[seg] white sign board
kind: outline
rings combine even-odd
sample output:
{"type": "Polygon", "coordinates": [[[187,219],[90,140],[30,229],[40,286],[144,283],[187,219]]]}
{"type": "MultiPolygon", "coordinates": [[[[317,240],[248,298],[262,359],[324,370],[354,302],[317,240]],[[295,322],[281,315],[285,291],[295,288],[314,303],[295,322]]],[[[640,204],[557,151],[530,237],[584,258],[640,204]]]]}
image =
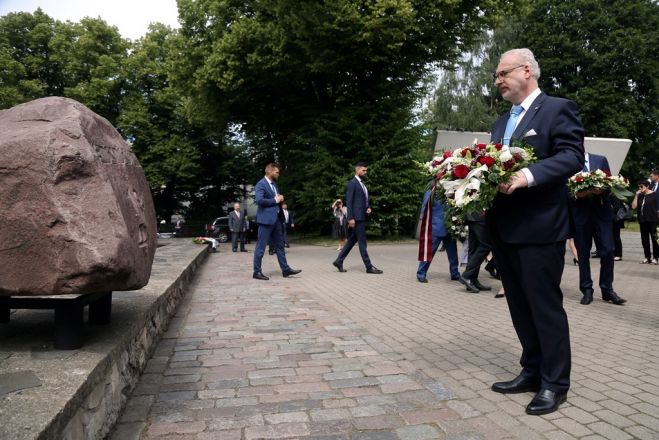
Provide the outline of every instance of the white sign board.
{"type": "MultiPolygon", "coordinates": [[[[586,152],[602,155],[606,157],[610,165],[612,174],[619,174],[621,168],[631,145],[632,141],[628,139],[608,138],[586,137],[584,141],[586,152]]],[[[490,133],[482,132],[470,132],[466,131],[462,132],[455,131],[437,130],[437,137],[434,148],[435,154],[448,149],[452,149],[472,145],[475,141],[479,143],[487,143],[490,139],[490,133]]]]}

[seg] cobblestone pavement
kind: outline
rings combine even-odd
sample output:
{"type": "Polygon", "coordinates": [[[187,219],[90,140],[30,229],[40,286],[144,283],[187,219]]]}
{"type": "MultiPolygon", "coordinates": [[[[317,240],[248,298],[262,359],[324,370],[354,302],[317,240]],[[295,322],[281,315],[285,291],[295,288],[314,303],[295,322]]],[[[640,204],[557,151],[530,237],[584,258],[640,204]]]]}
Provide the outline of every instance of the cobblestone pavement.
{"type": "Polygon", "coordinates": [[[565,305],[570,321],[573,359],[572,384],[566,404],[549,416],[529,416],[523,411],[533,394],[502,395],[490,391],[491,382],[512,378],[519,370],[520,347],[511,324],[505,300],[492,298],[499,284],[485,273],[480,279],[494,286],[493,292],[470,294],[459,284],[449,280],[445,254],[439,252],[430,269],[428,285],[416,282],[416,245],[370,245],[369,253],[384,275],[366,275],[356,248],[344,263],[348,273],[339,273],[330,265],[337,252],[331,247],[293,245],[288,251],[289,264],[304,271],[297,277],[282,278],[274,257],[264,256],[264,272],[272,278],[266,282],[251,279],[251,253],[222,252],[209,258],[156,351],[117,425],[113,439],[360,439],[440,439],[463,440],[496,439],[659,439],[659,266],[638,265],[641,255],[638,233],[623,233],[625,259],[616,263],[615,290],[629,302],[619,307],[597,298],[590,306],[579,305],[578,267],[566,263],[563,281],[565,305]]]}

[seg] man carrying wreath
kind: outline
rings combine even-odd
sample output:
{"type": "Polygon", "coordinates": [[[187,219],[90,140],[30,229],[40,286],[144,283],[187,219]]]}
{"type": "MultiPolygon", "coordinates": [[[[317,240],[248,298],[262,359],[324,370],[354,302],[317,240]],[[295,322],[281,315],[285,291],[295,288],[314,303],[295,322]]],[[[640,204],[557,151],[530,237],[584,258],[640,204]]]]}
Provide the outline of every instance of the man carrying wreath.
{"type": "Polygon", "coordinates": [[[501,277],[513,324],[522,346],[521,372],[514,380],[494,383],[491,390],[501,393],[536,392],[525,411],[532,416],[554,412],[565,401],[570,384],[571,357],[568,322],[562,302],[563,296],[560,286],[564,264],[565,244],[570,232],[567,179],[582,168],[584,163],[584,131],[576,104],[566,99],[547,96],[538,87],[540,67],[529,49],[514,49],[503,54],[494,74],[495,84],[504,99],[514,104],[510,112],[501,116],[492,126],[491,141],[509,145],[512,140],[522,140],[533,148],[538,160],[515,172],[509,181],[498,186],[499,193],[487,215],[493,242],[493,252],[501,277]]]}
{"type": "MultiPolygon", "coordinates": [[[[613,216],[609,191],[595,190],[588,190],[579,193],[571,200],[571,211],[575,229],[574,238],[578,256],[579,272],[579,288],[583,295],[580,304],[587,305],[593,301],[593,281],[591,276],[590,259],[590,252],[594,236],[598,236],[598,252],[600,260],[599,286],[601,290],[603,300],[618,305],[623,305],[626,301],[613,290],[614,265],[613,216]]],[[[585,162],[583,171],[588,172],[599,169],[610,175],[610,169],[608,161],[605,156],[594,154],[585,153],[585,162]]]]}

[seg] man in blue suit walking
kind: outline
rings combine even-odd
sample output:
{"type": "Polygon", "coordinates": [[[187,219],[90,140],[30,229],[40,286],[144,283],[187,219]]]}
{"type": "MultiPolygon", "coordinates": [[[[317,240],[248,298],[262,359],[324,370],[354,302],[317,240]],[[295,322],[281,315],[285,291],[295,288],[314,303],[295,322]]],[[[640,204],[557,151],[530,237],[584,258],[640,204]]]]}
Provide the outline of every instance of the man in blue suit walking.
{"type": "Polygon", "coordinates": [[[286,258],[282,233],[280,225],[280,218],[281,204],[284,200],[284,196],[279,193],[276,183],[280,172],[280,168],[277,164],[271,163],[266,166],[264,178],[258,181],[255,187],[255,198],[257,205],[257,212],[258,234],[253,263],[253,278],[260,280],[268,280],[269,278],[262,273],[262,260],[266,246],[269,242],[272,239],[280,268],[284,277],[288,277],[299,273],[302,271],[293,269],[288,265],[286,258]]]}
{"type": "Polygon", "coordinates": [[[371,213],[368,192],[363,180],[367,173],[368,169],[365,163],[359,162],[355,167],[355,177],[348,182],[346,193],[346,200],[348,227],[352,229],[352,233],[341,250],[337,258],[332,264],[341,272],[347,272],[343,267],[343,262],[355,244],[358,243],[360,254],[366,267],[366,272],[372,274],[382,274],[383,271],[374,266],[371,262],[367,250],[366,227],[366,219],[371,213]]]}
{"type": "MultiPolygon", "coordinates": [[[[613,290],[614,264],[613,216],[610,199],[611,195],[607,192],[603,193],[599,191],[588,191],[584,194],[578,194],[576,200],[572,199],[572,213],[575,230],[575,242],[579,264],[579,286],[583,296],[580,304],[587,305],[593,301],[593,281],[591,277],[590,254],[594,234],[598,237],[598,251],[600,262],[599,284],[604,301],[610,301],[614,304],[621,305],[626,302],[613,290]]],[[[600,170],[610,174],[610,166],[605,156],[586,153],[583,171],[591,171],[600,170]]]]}
{"type": "Polygon", "coordinates": [[[498,186],[499,193],[486,217],[491,229],[494,258],[500,273],[513,324],[522,346],[521,373],[513,380],[494,383],[491,390],[501,393],[536,392],[535,396],[526,407],[526,413],[533,415],[547,414],[556,410],[565,401],[570,384],[571,357],[568,320],[563,305],[563,296],[560,286],[563,271],[566,240],[570,233],[569,202],[567,179],[582,168],[584,163],[584,131],[576,104],[569,100],[545,95],[538,87],[540,67],[529,49],[515,49],[502,54],[494,76],[495,84],[503,98],[513,104],[511,111],[503,115],[492,125],[491,140],[509,146],[512,140],[523,140],[534,149],[538,161],[515,173],[509,181],[498,186]]]}

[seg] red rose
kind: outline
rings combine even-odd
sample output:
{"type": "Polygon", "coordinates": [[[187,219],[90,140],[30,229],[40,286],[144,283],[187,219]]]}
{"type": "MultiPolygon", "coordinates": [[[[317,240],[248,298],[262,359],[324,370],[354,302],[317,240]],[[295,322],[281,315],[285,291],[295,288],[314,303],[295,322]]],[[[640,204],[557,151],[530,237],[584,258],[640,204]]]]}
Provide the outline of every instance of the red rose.
{"type": "Polygon", "coordinates": [[[608,170],[604,170],[605,175],[608,177],[612,176],[611,175],[610,171],[608,170]]]}
{"type": "Polygon", "coordinates": [[[469,148],[464,148],[460,151],[460,155],[463,157],[465,157],[470,150],[469,148]]]}
{"type": "Polygon", "coordinates": [[[513,159],[517,162],[521,162],[523,160],[523,156],[519,153],[514,153],[513,155],[513,159]]]}
{"type": "Polygon", "coordinates": [[[494,144],[496,150],[498,150],[498,151],[502,149],[503,145],[498,143],[496,144],[494,144]]]}
{"type": "Polygon", "coordinates": [[[490,167],[492,166],[496,163],[495,159],[490,156],[481,156],[480,158],[479,156],[478,162],[483,165],[487,165],[485,166],[490,167]]]}
{"type": "Polygon", "coordinates": [[[481,143],[475,145],[478,150],[484,150],[486,148],[487,144],[481,143]]]}
{"type": "Polygon", "coordinates": [[[443,159],[441,160],[433,160],[431,164],[432,167],[436,167],[440,165],[444,160],[443,159]]]}
{"type": "Polygon", "coordinates": [[[584,178],[580,176],[577,176],[575,179],[576,182],[583,182],[584,180],[584,178]]]}
{"type": "Polygon", "coordinates": [[[446,159],[452,156],[453,154],[453,152],[451,151],[444,151],[443,156],[444,159],[446,159]]]}
{"type": "Polygon", "coordinates": [[[459,179],[462,179],[466,177],[469,172],[469,168],[465,165],[460,165],[456,166],[453,171],[454,176],[459,179]]]}
{"type": "Polygon", "coordinates": [[[502,163],[504,170],[508,170],[515,166],[515,162],[514,160],[510,160],[506,162],[502,163]]]}

